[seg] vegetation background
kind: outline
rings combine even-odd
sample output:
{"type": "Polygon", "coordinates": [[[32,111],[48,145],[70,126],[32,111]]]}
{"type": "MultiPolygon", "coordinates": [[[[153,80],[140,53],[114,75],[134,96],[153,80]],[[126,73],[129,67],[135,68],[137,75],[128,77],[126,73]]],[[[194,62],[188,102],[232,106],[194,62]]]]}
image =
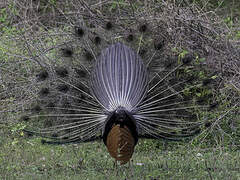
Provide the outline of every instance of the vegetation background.
{"type": "MultiPolygon", "coordinates": [[[[240,74],[239,70],[240,59],[233,59],[222,69],[222,73],[217,75],[216,79],[222,82],[221,86],[216,87],[214,94],[217,100],[222,102],[217,111],[212,112],[211,116],[219,120],[220,123],[205,129],[203,133],[188,142],[171,142],[160,140],[141,140],[136,148],[131,165],[121,166],[115,169],[113,165],[113,161],[107,152],[106,148],[102,142],[54,146],[50,145],[41,144],[41,138],[31,137],[23,133],[26,123],[13,119],[8,119],[3,116],[0,120],[0,179],[152,179],[240,179],[240,110],[239,106],[240,84],[240,74]],[[234,70],[231,72],[227,71],[230,69],[234,70]]],[[[20,19],[24,19],[35,18],[43,23],[54,26],[52,18],[56,12],[49,4],[53,5],[58,8],[65,9],[62,5],[66,1],[46,0],[2,0],[0,3],[0,28],[1,32],[0,49],[0,61],[7,61],[8,57],[1,45],[6,37],[14,37],[16,31],[16,25],[21,26],[20,19]]],[[[238,53],[240,48],[240,2],[237,0],[221,1],[209,0],[176,1],[166,1],[172,6],[178,6],[183,3],[186,6],[197,6],[203,12],[216,14],[217,19],[222,25],[226,32],[224,35],[226,42],[230,42],[238,53]]],[[[122,1],[109,1],[110,8],[115,9],[128,1],[120,0],[122,1]]],[[[207,71],[210,72],[217,66],[216,61],[209,62],[207,71]]],[[[143,5],[152,4],[161,4],[162,1],[158,1],[151,0],[143,3],[143,5]]],[[[0,101],[0,108],[5,105],[2,99],[0,101]]],[[[2,81],[0,73],[0,83],[2,81]]],[[[222,51],[228,51],[223,48],[222,51]]]]}

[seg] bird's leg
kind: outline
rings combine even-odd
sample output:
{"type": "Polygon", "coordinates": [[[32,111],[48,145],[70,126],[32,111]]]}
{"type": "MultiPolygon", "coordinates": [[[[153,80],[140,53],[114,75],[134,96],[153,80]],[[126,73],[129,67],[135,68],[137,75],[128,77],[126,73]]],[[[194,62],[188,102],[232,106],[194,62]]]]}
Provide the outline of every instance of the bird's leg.
{"type": "Polygon", "coordinates": [[[117,160],[115,160],[113,166],[114,171],[116,172],[116,176],[118,176],[118,167],[117,160]]]}
{"type": "Polygon", "coordinates": [[[133,160],[130,160],[128,163],[128,168],[130,171],[131,176],[133,177],[133,168],[132,170],[133,166],[133,160]]]}
{"type": "Polygon", "coordinates": [[[116,159],[113,163],[113,167],[115,170],[117,162],[117,161],[116,159]]]}

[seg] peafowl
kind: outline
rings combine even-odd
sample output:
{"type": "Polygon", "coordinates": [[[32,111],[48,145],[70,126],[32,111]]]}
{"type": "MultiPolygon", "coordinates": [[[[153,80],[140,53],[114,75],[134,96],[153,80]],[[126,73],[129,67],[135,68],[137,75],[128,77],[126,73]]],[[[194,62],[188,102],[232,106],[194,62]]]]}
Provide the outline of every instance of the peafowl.
{"type": "MultiPolygon", "coordinates": [[[[2,44],[7,50],[6,54],[7,60],[3,60],[0,65],[1,79],[1,99],[5,99],[6,103],[2,107],[1,114],[6,120],[13,119],[28,122],[29,126],[24,129],[24,133],[38,135],[44,138],[43,143],[55,144],[87,142],[102,139],[110,155],[122,164],[127,163],[131,158],[139,138],[178,140],[185,138],[190,138],[200,133],[202,126],[209,127],[212,122],[207,117],[203,118],[205,112],[218,104],[211,102],[211,93],[209,84],[211,78],[200,79],[193,71],[199,71],[200,65],[196,63],[197,54],[203,54],[199,44],[208,39],[200,34],[208,33],[209,28],[199,24],[202,29],[196,26],[183,30],[172,27],[163,19],[161,7],[155,7],[153,11],[141,11],[134,8],[133,4],[115,9],[106,2],[89,4],[80,0],[78,6],[71,6],[69,13],[65,13],[61,8],[54,7],[55,12],[48,21],[44,21],[46,17],[35,22],[35,19],[22,19],[14,35],[5,39],[2,44]],[[181,44],[176,44],[176,37],[180,32],[185,39],[181,44]],[[185,51],[181,49],[188,40],[191,40],[189,50],[185,51]],[[203,90],[210,93],[201,94],[203,90]]],[[[184,14],[194,15],[190,10],[184,14]]]]}

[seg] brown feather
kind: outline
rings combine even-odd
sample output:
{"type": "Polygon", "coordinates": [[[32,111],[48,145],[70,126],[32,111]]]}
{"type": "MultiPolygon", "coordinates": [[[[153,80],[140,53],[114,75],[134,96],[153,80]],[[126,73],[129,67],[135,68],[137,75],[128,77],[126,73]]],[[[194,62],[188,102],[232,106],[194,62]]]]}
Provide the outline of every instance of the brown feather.
{"type": "Polygon", "coordinates": [[[110,131],[107,137],[107,148],[111,156],[121,163],[121,165],[127,163],[131,158],[134,151],[135,141],[130,131],[127,126],[122,127],[121,128],[119,124],[115,125],[114,125],[110,131]]]}

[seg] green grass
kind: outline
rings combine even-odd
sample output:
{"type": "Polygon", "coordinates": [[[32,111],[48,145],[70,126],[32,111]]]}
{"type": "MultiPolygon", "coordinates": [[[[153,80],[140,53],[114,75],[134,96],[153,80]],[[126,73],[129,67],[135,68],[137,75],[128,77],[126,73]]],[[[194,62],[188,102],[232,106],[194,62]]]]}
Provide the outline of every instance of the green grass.
{"type": "Polygon", "coordinates": [[[16,133],[12,131],[6,126],[2,126],[0,132],[0,179],[87,179],[91,180],[98,179],[240,179],[240,151],[235,148],[234,150],[229,147],[224,147],[220,146],[200,148],[198,146],[189,144],[151,140],[141,140],[136,147],[131,165],[118,166],[118,168],[114,168],[113,164],[113,160],[108,153],[103,142],[97,142],[69,145],[45,145],[41,144],[41,138],[26,137],[21,133],[16,133]]]}

